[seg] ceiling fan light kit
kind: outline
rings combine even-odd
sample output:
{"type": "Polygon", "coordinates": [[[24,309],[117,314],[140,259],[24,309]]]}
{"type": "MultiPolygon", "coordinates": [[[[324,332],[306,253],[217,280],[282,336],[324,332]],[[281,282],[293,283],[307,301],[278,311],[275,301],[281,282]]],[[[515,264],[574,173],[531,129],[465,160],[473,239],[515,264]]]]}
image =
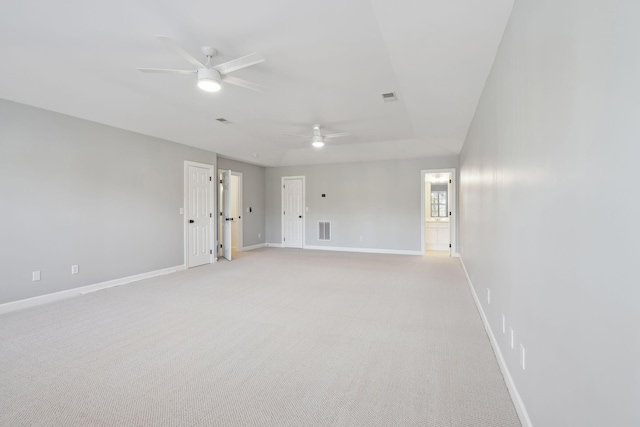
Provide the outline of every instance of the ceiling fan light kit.
{"type": "Polygon", "coordinates": [[[210,69],[202,68],[197,71],[198,81],[197,85],[201,90],[209,92],[218,92],[221,88],[221,76],[219,72],[214,69],[210,69]]]}
{"type": "Polygon", "coordinates": [[[316,148],[320,148],[324,146],[325,145],[323,140],[324,138],[320,135],[315,135],[312,140],[312,146],[316,148]]]}

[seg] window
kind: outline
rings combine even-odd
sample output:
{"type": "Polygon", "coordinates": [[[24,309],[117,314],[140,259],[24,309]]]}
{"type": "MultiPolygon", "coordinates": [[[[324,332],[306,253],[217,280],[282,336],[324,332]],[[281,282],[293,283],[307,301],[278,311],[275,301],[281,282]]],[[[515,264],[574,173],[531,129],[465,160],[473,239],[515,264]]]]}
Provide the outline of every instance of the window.
{"type": "Polygon", "coordinates": [[[448,217],[447,195],[447,191],[431,191],[431,217],[448,217]]]}

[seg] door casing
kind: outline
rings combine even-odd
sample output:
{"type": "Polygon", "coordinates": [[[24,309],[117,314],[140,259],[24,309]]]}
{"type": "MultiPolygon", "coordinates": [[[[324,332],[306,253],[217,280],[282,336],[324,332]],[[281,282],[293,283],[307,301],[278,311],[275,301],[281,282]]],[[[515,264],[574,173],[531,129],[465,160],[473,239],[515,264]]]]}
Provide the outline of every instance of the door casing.
{"type": "Polygon", "coordinates": [[[422,170],[420,175],[421,183],[421,251],[424,255],[426,249],[425,236],[426,231],[425,228],[426,215],[425,206],[426,201],[425,194],[425,175],[437,173],[450,173],[451,181],[449,195],[450,202],[449,209],[451,211],[450,222],[450,239],[451,245],[450,252],[450,256],[455,257],[459,256],[457,249],[457,208],[456,185],[456,168],[447,168],[445,169],[438,169],[422,170]]]}
{"type": "Polygon", "coordinates": [[[230,260],[232,259],[232,228],[234,223],[237,224],[236,247],[236,251],[243,251],[243,186],[242,173],[230,170],[219,169],[218,174],[219,184],[219,193],[217,198],[219,205],[217,210],[219,229],[219,236],[216,251],[216,255],[224,258],[230,260]],[[224,220],[226,217],[230,217],[231,211],[230,201],[232,192],[236,192],[237,207],[236,205],[237,215],[232,222],[224,220]],[[233,186],[231,177],[237,177],[237,186],[233,186]],[[228,184],[225,192],[224,186],[224,181],[228,184]]]}
{"type": "Polygon", "coordinates": [[[301,244],[298,248],[304,248],[306,239],[305,234],[306,208],[305,187],[305,176],[287,176],[281,178],[281,245],[284,247],[292,247],[287,245],[285,241],[285,227],[286,215],[284,214],[285,210],[285,184],[287,180],[291,180],[300,179],[302,182],[302,188],[301,205],[300,210],[302,214],[301,228],[301,244]]]}
{"type": "MultiPolygon", "coordinates": [[[[211,178],[208,191],[210,204],[209,209],[211,214],[215,213],[215,195],[213,177],[215,177],[215,168],[213,165],[189,161],[184,161],[184,196],[182,212],[183,212],[183,221],[184,235],[183,239],[184,263],[185,268],[189,268],[189,210],[189,166],[199,167],[208,169],[209,175],[211,178]]],[[[210,246],[209,263],[217,261],[214,253],[213,255],[213,248],[216,241],[216,233],[214,225],[214,217],[210,214],[209,223],[209,234],[210,246]]]]}

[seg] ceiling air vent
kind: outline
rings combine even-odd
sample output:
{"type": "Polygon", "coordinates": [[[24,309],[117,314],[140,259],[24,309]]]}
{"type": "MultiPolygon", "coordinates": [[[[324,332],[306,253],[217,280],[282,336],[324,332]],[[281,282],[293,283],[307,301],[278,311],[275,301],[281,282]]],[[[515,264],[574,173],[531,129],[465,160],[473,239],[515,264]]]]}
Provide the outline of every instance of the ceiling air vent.
{"type": "Polygon", "coordinates": [[[386,93],[382,94],[383,101],[386,102],[394,102],[398,99],[395,93],[393,92],[388,92],[390,93],[386,93]]]}
{"type": "Polygon", "coordinates": [[[232,124],[234,123],[224,118],[218,118],[215,120],[223,124],[232,124]]]}
{"type": "Polygon", "coordinates": [[[318,224],[318,240],[321,241],[330,241],[331,239],[331,225],[330,221],[319,221],[318,224]]]}

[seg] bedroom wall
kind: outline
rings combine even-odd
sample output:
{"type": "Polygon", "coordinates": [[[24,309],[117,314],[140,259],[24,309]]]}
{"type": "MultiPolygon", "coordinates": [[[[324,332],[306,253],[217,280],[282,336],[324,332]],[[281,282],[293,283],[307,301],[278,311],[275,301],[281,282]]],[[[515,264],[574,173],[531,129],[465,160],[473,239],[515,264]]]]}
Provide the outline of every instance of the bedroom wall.
{"type": "Polygon", "coordinates": [[[184,265],[183,217],[178,211],[183,205],[184,160],[215,165],[217,154],[4,100],[0,100],[0,276],[0,304],[171,267],[184,265]],[[32,282],[32,271],[41,270],[41,281],[32,282]],[[71,276],[71,267],[79,264],[79,274],[71,276]]]}
{"type": "Polygon", "coordinates": [[[266,168],[266,243],[281,244],[281,178],[285,176],[305,176],[305,194],[307,211],[305,222],[305,245],[388,251],[421,251],[421,169],[457,168],[457,156],[423,159],[395,160],[376,162],[346,163],[288,167],[266,168]],[[331,220],[332,240],[328,242],[317,240],[317,221],[331,220]]]}
{"type": "Polygon", "coordinates": [[[261,166],[253,165],[238,161],[227,159],[222,157],[218,157],[218,168],[224,170],[230,170],[242,173],[243,185],[242,198],[242,202],[244,210],[242,214],[243,226],[243,246],[248,247],[265,244],[265,168],[261,166]],[[245,211],[251,206],[252,213],[245,211]]]}
{"type": "Polygon", "coordinates": [[[638,196],[640,145],[640,2],[632,1],[582,0],[517,0],[460,157],[460,247],[463,260],[511,376],[534,426],[556,427],[573,426],[640,426],[640,338],[640,298],[636,262],[640,200],[638,196]],[[521,368],[520,344],[526,349],[526,369],[521,368]],[[509,327],[514,329],[515,350],[509,344],[509,327]],[[507,334],[502,334],[502,314],[506,317],[507,334]],[[491,304],[487,299],[487,289],[491,289],[491,304]]]}

